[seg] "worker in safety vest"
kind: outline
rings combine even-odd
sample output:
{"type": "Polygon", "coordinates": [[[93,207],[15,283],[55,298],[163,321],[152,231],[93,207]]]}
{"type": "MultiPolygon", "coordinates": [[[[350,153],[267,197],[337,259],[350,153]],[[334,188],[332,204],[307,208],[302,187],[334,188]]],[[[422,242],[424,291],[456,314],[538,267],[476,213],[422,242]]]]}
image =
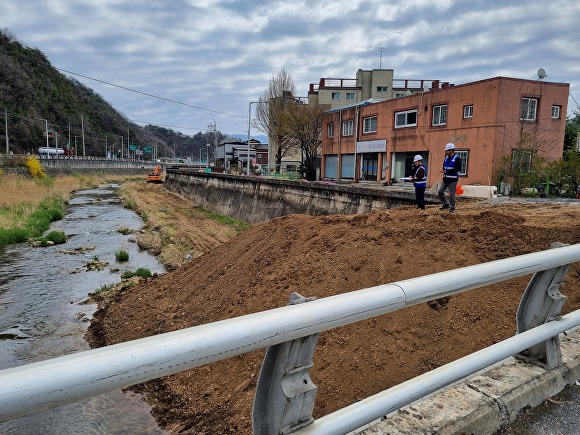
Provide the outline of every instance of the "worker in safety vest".
{"type": "Polygon", "coordinates": [[[440,172],[443,174],[443,181],[438,191],[438,196],[442,204],[440,208],[442,210],[449,209],[450,213],[455,213],[456,201],[456,188],[461,168],[461,160],[459,156],[455,154],[455,146],[452,142],[445,145],[445,157],[442,169],[440,172]],[[449,189],[449,202],[446,200],[445,193],[445,189],[449,189]]]}
{"type": "Polygon", "coordinates": [[[415,188],[415,192],[417,207],[424,210],[425,208],[425,201],[424,196],[426,188],[427,172],[423,164],[423,159],[421,155],[415,155],[413,160],[415,167],[415,172],[411,179],[415,188]]]}

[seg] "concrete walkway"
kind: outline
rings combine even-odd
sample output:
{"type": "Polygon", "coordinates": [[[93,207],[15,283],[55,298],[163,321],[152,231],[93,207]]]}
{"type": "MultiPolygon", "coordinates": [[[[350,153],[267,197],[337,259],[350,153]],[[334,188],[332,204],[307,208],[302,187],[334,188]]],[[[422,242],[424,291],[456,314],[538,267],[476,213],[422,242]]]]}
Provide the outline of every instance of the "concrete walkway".
{"type": "Polygon", "coordinates": [[[563,364],[559,367],[549,371],[537,366],[512,358],[508,359],[472,376],[465,381],[446,388],[426,398],[389,415],[381,421],[376,421],[354,432],[357,434],[366,435],[387,434],[391,435],[446,434],[492,434],[506,424],[516,419],[519,412],[525,408],[538,406],[546,399],[557,394],[567,386],[574,383],[580,379],[580,327],[560,336],[563,364]]]}

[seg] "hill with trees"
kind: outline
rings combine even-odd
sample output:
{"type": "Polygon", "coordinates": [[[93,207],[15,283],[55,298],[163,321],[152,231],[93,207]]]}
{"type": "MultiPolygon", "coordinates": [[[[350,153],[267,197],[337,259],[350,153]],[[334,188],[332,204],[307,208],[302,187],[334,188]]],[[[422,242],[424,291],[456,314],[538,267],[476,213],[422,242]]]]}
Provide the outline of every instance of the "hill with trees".
{"type": "MultiPolygon", "coordinates": [[[[77,155],[83,155],[83,137],[84,139],[84,155],[104,157],[108,151],[117,153],[123,144],[126,151],[128,143],[142,147],[156,145],[158,157],[173,156],[198,158],[200,148],[205,154],[208,143],[215,144],[217,133],[219,142],[227,136],[219,132],[199,132],[192,136],[154,125],[140,126],[115,109],[101,96],[74,78],[66,76],[53,67],[45,55],[37,48],[30,48],[19,42],[14,34],[7,29],[0,29],[0,116],[2,120],[0,130],[0,152],[6,152],[6,124],[8,128],[9,151],[15,153],[35,153],[38,147],[45,146],[47,142],[46,136],[48,131],[50,147],[58,141],[59,148],[68,145],[75,147],[77,155]]],[[[145,153],[144,159],[152,157],[145,153]]]]}

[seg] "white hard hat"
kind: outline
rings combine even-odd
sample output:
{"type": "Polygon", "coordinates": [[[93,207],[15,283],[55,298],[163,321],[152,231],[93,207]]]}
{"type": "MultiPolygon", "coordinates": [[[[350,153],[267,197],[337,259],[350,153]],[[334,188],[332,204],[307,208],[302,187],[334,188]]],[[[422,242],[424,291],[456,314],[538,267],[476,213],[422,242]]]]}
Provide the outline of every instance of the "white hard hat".
{"type": "Polygon", "coordinates": [[[452,143],[447,143],[445,147],[445,151],[449,150],[453,150],[455,149],[455,145],[452,143]]]}
{"type": "Polygon", "coordinates": [[[413,161],[414,162],[418,161],[422,161],[423,159],[421,155],[415,155],[413,161]]]}

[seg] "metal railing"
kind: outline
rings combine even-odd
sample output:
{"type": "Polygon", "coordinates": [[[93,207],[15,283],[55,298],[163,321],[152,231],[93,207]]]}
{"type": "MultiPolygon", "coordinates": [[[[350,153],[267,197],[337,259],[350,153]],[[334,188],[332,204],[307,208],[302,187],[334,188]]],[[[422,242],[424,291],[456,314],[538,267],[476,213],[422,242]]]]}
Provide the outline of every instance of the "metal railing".
{"type": "Polygon", "coordinates": [[[298,434],[346,433],[476,371],[519,352],[526,357],[550,368],[561,364],[558,334],[580,324],[580,311],[563,317],[559,314],[565,298],[559,292],[559,287],[570,264],[580,260],[580,244],[568,246],[556,245],[553,249],[429,275],[320,299],[304,298],[294,293],[288,306],[118,344],[0,371],[0,422],[58,406],[109,391],[118,389],[263,348],[269,347],[259,378],[254,405],[253,426],[255,434],[273,434],[294,432],[298,434]],[[327,416],[314,421],[312,414],[317,387],[310,380],[309,371],[318,333],[410,306],[530,274],[534,274],[523,295],[516,318],[518,334],[514,337],[420,376],[327,416]]]}

